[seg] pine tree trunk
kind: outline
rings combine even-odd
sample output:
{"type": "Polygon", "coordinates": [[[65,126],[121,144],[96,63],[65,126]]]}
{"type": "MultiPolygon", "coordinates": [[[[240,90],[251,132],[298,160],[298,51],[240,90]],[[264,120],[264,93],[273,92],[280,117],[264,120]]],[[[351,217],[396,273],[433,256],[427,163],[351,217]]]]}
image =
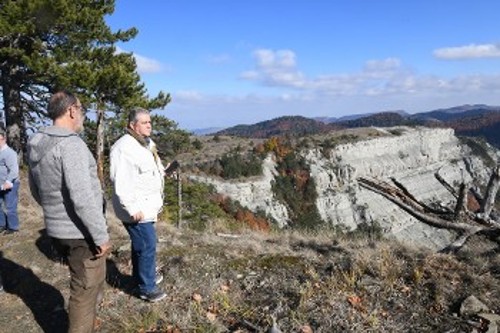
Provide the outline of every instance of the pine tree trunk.
{"type": "Polygon", "coordinates": [[[500,164],[497,164],[493,169],[487,186],[485,195],[483,201],[481,205],[480,212],[485,220],[489,219],[490,214],[495,202],[496,197],[500,184],[500,164]]]}
{"type": "Polygon", "coordinates": [[[105,123],[104,115],[104,111],[102,106],[98,105],[97,110],[97,117],[96,122],[97,120],[96,139],[96,157],[98,177],[100,181],[101,185],[103,189],[105,188],[104,167],[104,121],[105,123]]]}
{"type": "Polygon", "coordinates": [[[178,205],[177,228],[181,228],[182,226],[182,181],[180,172],[180,168],[177,168],[177,173],[176,177],[177,181],[177,187],[178,205]]]}
{"type": "Polygon", "coordinates": [[[15,73],[16,69],[13,69],[7,72],[2,70],[2,77],[5,78],[2,83],[3,100],[5,113],[5,123],[7,135],[7,141],[10,147],[14,149],[19,155],[21,163],[23,160],[23,154],[26,147],[27,138],[23,112],[21,102],[20,90],[10,78],[15,77],[15,73]]]}

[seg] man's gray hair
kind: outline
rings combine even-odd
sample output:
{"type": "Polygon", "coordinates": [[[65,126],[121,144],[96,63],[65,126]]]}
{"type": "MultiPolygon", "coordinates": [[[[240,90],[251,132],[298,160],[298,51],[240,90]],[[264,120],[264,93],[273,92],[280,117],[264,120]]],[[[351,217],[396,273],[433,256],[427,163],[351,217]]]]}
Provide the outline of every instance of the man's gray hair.
{"type": "Polygon", "coordinates": [[[136,123],[138,120],[138,115],[141,114],[148,114],[149,116],[150,112],[149,111],[141,107],[135,107],[130,110],[128,117],[128,124],[132,123],[136,123]]]}

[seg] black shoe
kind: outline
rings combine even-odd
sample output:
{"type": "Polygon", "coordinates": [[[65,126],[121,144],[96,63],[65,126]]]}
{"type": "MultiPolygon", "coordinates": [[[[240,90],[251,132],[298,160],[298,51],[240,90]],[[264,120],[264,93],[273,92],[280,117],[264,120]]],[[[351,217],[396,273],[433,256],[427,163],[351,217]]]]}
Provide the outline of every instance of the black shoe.
{"type": "Polygon", "coordinates": [[[4,233],[6,230],[6,228],[4,227],[0,227],[0,234],[4,233]]]}
{"type": "Polygon", "coordinates": [[[3,232],[4,235],[8,235],[13,234],[19,232],[19,230],[7,229],[6,228],[3,232]]]}
{"type": "Polygon", "coordinates": [[[146,301],[151,302],[157,302],[165,298],[166,298],[167,294],[158,288],[148,293],[144,293],[139,295],[139,298],[146,301]]]}

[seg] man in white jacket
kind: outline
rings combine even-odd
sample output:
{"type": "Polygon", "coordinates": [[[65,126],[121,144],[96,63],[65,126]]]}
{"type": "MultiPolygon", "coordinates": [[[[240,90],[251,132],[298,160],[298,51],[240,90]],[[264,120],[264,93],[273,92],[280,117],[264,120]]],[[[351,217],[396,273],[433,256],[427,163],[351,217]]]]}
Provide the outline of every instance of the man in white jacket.
{"type": "Polygon", "coordinates": [[[112,146],[110,156],[110,174],[114,189],[113,204],[116,216],[121,220],[131,238],[133,275],[138,287],[139,297],[144,300],[151,302],[161,301],[167,295],[156,285],[160,280],[156,273],[156,236],[155,223],[163,205],[164,173],[164,168],[157,152],[155,143],[150,139],[152,128],[149,111],[142,108],[134,108],[130,113],[128,120],[127,134],[123,136],[112,146]]]}

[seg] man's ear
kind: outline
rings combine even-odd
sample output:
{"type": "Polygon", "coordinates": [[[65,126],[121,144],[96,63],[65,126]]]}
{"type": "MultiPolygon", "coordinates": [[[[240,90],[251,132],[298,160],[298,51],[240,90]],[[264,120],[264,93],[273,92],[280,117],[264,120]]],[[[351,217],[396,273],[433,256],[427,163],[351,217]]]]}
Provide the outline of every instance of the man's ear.
{"type": "Polygon", "coordinates": [[[67,111],[69,114],[70,118],[75,118],[75,112],[76,112],[75,108],[74,108],[71,106],[70,106],[68,111],[67,111]]]}

